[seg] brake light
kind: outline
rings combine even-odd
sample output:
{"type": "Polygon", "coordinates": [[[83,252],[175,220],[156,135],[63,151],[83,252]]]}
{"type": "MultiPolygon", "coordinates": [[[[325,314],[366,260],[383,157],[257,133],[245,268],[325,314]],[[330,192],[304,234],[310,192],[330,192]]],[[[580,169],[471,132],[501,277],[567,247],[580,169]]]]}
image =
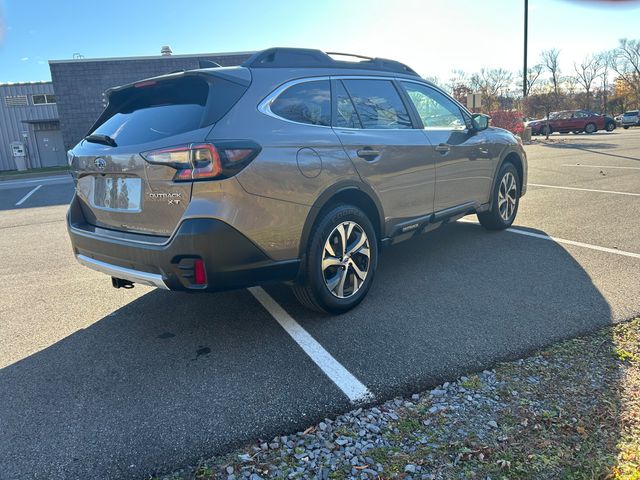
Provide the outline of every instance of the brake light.
{"type": "Polygon", "coordinates": [[[165,165],[177,169],[174,181],[207,180],[205,179],[226,178],[236,174],[256,157],[261,149],[255,142],[229,141],[225,142],[217,142],[216,145],[208,143],[184,145],[141,153],[142,157],[149,163],[165,165]]]}

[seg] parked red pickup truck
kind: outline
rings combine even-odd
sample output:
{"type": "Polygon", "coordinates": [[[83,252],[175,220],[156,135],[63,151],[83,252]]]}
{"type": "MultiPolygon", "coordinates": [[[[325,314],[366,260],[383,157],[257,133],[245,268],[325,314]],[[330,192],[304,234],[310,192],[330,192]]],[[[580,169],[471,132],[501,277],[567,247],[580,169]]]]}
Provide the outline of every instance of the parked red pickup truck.
{"type": "Polygon", "coordinates": [[[548,125],[546,119],[541,119],[530,121],[525,125],[531,127],[533,135],[552,133],[554,132],[567,133],[569,132],[578,133],[584,132],[590,134],[600,130],[613,131],[616,127],[615,120],[611,117],[594,113],[586,110],[566,110],[568,111],[552,112],[549,116],[548,125]]]}

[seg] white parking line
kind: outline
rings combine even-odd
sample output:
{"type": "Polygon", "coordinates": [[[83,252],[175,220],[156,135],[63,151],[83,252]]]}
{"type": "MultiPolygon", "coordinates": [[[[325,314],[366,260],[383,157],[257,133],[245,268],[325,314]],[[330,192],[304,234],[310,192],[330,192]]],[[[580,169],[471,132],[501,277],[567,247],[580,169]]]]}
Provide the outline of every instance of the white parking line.
{"type": "MultiPolygon", "coordinates": [[[[512,227],[505,230],[507,232],[523,235],[545,240],[553,241],[557,243],[565,244],[613,254],[640,259],[640,253],[629,252],[612,248],[604,247],[596,245],[560,238],[519,229],[512,227]]],[[[460,219],[459,222],[480,225],[476,221],[464,219],[460,219]]]]}
{"type": "Polygon", "coordinates": [[[581,188],[573,187],[569,187],[550,185],[540,184],[528,183],[528,187],[529,186],[558,189],[579,191],[594,192],[598,193],[615,194],[629,196],[636,196],[640,197],[640,193],[623,192],[617,191],[602,190],[581,188]]]}
{"type": "Polygon", "coordinates": [[[578,167],[591,168],[612,169],[623,169],[640,170],[640,167],[624,166],[606,166],[594,165],[572,164],[563,164],[560,166],[567,167],[578,167]]]}
{"type": "Polygon", "coordinates": [[[38,185],[18,201],[15,205],[15,206],[19,206],[21,205],[32,195],[39,189],[43,186],[42,185],[38,185]]]}
{"type": "Polygon", "coordinates": [[[276,302],[262,287],[252,287],[248,290],[262,305],[303,350],[348,398],[354,404],[373,400],[374,396],[367,387],[363,384],[341,364],[276,302]]]}

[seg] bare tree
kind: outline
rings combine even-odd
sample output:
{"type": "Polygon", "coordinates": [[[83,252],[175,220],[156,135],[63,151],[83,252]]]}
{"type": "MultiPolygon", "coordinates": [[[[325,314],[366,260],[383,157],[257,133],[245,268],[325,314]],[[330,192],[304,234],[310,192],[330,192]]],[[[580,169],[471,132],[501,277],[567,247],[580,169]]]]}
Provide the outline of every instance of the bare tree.
{"type": "Polygon", "coordinates": [[[565,87],[569,97],[573,97],[575,95],[578,83],[579,83],[577,77],[569,75],[570,76],[565,76],[561,78],[561,82],[563,83],[565,87]]]}
{"type": "Polygon", "coordinates": [[[527,77],[526,94],[527,96],[531,93],[534,86],[540,77],[544,68],[543,64],[537,64],[527,70],[527,77]]]}
{"type": "Polygon", "coordinates": [[[553,87],[556,103],[559,99],[560,89],[560,83],[561,79],[560,76],[559,55],[560,51],[556,49],[550,49],[542,52],[541,56],[541,60],[543,65],[549,72],[551,76],[551,80],[553,87]]]}
{"type": "Polygon", "coordinates": [[[622,81],[627,84],[634,93],[637,101],[640,101],[640,40],[635,40],[621,39],[618,47],[613,52],[613,60],[611,67],[617,74],[622,81]]]}
{"type": "Polygon", "coordinates": [[[452,70],[451,75],[445,87],[450,91],[454,91],[457,87],[464,86],[470,88],[469,83],[469,75],[465,71],[461,70],[452,70]]]}
{"type": "Polygon", "coordinates": [[[489,112],[499,107],[499,97],[505,95],[512,82],[512,73],[502,68],[492,69],[486,69],[482,68],[479,72],[472,74],[470,78],[470,85],[474,91],[481,93],[483,97],[483,104],[489,112]]]}
{"type": "Polygon", "coordinates": [[[591,108],[591,96],[592,86],[596,78],[600,76],[602,68],[601,61],[599,56],[586,56],[578,66],[574,61],[574,68],[576,72],[576,81],[584,88],[586,95],[584,108],[589,109],[591,108]]]}
{"type": "Polygon", "coordinates": [[[602,101],[601,112],[603,113],[607,113],[608,104],[609,82],[609,76],[612,64],[614,60],[614,55],[612,51],[606,51],[598,54],[599,61],[601,66],[600,77],[601,81],[602,97],[603,103],[602,101]]]}

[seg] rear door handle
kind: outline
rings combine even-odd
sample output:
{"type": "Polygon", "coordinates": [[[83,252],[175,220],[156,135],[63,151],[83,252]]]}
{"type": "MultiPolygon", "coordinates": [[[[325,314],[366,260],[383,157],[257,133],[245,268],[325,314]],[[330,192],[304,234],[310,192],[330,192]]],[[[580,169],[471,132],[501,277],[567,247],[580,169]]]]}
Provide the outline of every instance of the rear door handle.
{"type": "Polygon", "coordinates": [[[445,154],[449,152],[450,150],[450,146],[446,144],[442,143],[439,143],[434,149],[442,154],[445,154]]]}
{"type": "Polygon", "coordinates": [[[362,158],[367,161],[372,161],[379,157],[380,156],[380,152],[376,150],[374,150],[368,147],[356,151],[358,152],[357,153],[358,157],[362,158]]]}

